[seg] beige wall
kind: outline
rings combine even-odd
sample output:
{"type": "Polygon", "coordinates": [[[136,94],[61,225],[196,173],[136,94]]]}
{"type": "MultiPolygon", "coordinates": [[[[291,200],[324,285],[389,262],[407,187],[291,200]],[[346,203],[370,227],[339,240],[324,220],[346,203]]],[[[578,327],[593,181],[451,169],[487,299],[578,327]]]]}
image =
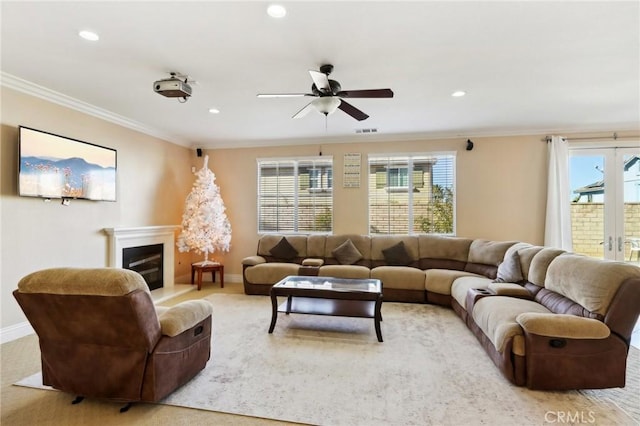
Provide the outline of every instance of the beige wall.
{"type": "MultiPolygon", "coordinates": [[[[323,155],[333,155],[334,161],[334,233],[368,233],[367,190],[367,155],[371,153],[434,152],[457,151],[457,235],[468,237],[501,240],[518,240],[538,244],[543,243],[546,190],[546,144],[541,141],[542,135],[530,136],[481,138],[473,138],[476,147],[471,151],[465,151],[466,138],[436,140],[363,143],[346,143],[324,144],[322,148],[323,155]],[[345,153],[362,153],[362,179],[360,188],[343,188],[343,159],[345,153]]],[[[241,258],[255,254],[257,244],[256,192],[257,174],[256,158],[306,156],[316,156],[319,151],[318,145],[259,148],[206,150],[211,158],[209,164],[216,176],[233,230],[231,249],[223,258],[226,273],[241,275],[241,258]]]]}
{"type": "MultiPolygon", "coordinates": [[[[107,265],[108,248],[107,237],[100,231],[106,227],[121,227],[180,224],[185,198],[193,183],[191,150],[13,90],[2,88],[1,94],[2,106],[0,164],[0,276],[1,324],[3,328],[26,321],[11,293],[22,276],[39,269],[59,266],[102,267],[107,265]],[[74,200],[66,208],[56,199],[46,204],[42,199],[17,196],[18,125],[23,125],[117,149],[118,173],[118,202],[97,202],[74,200]]],[[[189,274],[190,255],[177,253],[176,276],[189,274]]]]}
{"type": "MultiPolygon", "coordinates": [[[[0,260],[2,328],[25,321],[11,294],[21,276],[38,269],[56,266],[105,266],[107,261],[107,240],[100,230],[106,227],[180,224],[185,198],[193,184],[192,166],[201,167],[201,160],[190,150],[42,100],[3,88],[0,163],[0,260]],[[118,203],[74,201],[65,208],[56,200],[45,204],[41,199],[17,197],[17,125],[24,125],[114,148],[118,151],[118,203]]],[[[457,152],[457,235],[465,237],[525,241],[535,244],[543,243],[546,190],[546,144],[541,141],[543,135],[526,136],[472,138],[475,144],[473,151],[465,151],[466,138],[431,140],[323,144],[322,153],[334,157],[334,233],[368,233],[366,166],[368,153],[457,152]],[[362,160],[362,179],[360,188],[343,188],[343,157],[345,153],[360,153],[362,160]]],[[[257,243],[256,192],[256,158],[314,156],[319,152],[319,145],[295,145],[278,147],[204,150],[210,157],[209,165],[216,176],[233,230],[230,253],[213,255],[225,263],[225,273],[241,278],[241,258],[255,253],[257,243]]],[[[176,276],[189,274],[189,262],[199,257],[177,253],[176,276]]]]}

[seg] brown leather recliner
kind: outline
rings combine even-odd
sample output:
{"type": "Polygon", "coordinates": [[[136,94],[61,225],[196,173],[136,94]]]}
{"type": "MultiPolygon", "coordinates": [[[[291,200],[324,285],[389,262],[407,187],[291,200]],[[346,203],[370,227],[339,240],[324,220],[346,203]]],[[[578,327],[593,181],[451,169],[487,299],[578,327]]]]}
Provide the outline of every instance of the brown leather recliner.
{"type": "Polygon", "coordinates": [[[55,268],[36,272],[22,278],[13,294],[38,336],[41,353],[43,384],[81,397],[102,398],[127,402],[154,402],[160,400],[190,380],[205,367],[210,355],[212,305],[203,300],[183,302],[171,308],[155,308],[147,285],[139,274],[129,270],[110,268],[89,269],[73,268],[55,268]]]}

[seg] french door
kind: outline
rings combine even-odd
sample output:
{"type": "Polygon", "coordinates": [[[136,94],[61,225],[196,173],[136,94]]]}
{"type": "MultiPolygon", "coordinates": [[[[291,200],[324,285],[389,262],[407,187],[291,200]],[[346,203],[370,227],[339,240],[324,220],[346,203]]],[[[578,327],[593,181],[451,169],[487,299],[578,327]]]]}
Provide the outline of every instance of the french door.
{"type": "Polygon", "coordinates": [[[578,148],[570,150],[570,177],[571,199],[572,233],[574,252],[594,257],[635,263],[640,265],[640,146],[628,148],[578,148]]]}

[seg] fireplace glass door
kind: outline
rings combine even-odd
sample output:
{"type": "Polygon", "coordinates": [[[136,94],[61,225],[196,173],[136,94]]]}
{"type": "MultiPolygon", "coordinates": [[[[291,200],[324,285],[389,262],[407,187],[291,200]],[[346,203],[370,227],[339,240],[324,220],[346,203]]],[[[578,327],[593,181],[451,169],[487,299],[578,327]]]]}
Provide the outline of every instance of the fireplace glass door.
{"type": "Polygon", "coordinates": [[[145,280],[151,291],[163,287],[163,244],[124,248],[123,251],[123,268],[138,272],[145,280]]]}

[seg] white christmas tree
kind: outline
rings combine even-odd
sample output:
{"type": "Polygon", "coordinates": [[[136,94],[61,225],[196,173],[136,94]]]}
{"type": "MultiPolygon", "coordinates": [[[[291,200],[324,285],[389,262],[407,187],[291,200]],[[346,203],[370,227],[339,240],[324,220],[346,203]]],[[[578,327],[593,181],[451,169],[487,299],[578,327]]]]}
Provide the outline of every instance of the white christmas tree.
{"type": "Polygon", "coordinates": [[[200,263],[204,265],[216,263],[208,260],[208,256],[218,251],[229,251],[231,236],[231,228],[230,223],[225,213],[225,207],[218,187],[215,183],[215,175],[208,167],[208,156],[204,156],[204,165],[196,174],[197,178],[190,193],[186,198],[185,209],[182,220],[182,231],[177,240],[177,246],[180,252],[187,252],[194,249],[198,254],[204,253],[204,261],[200,263]]]}

